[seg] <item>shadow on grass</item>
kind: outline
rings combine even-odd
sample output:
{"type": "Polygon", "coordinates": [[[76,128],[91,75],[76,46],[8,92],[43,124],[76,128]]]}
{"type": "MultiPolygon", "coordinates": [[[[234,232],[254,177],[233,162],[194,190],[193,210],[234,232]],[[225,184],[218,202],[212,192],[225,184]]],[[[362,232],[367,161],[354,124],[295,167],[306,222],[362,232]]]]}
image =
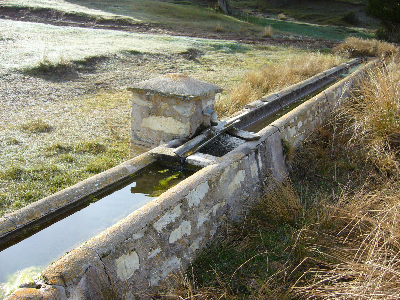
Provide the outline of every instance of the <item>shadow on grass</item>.
{"type": "Polygon", "coordinates": [[[93,56],[80,60],[70,61],[52,62],[46,59],[45,59],[36,66],[29,68],[24,69],[23,73],[34,77],[38,77],[48,81],[57,82],[67,81],[72,80],[78,78],[82,74],[92,73],[96,71],[97,66],[103,62],[107,61],[110,58],[106,56],[93,56]]]}

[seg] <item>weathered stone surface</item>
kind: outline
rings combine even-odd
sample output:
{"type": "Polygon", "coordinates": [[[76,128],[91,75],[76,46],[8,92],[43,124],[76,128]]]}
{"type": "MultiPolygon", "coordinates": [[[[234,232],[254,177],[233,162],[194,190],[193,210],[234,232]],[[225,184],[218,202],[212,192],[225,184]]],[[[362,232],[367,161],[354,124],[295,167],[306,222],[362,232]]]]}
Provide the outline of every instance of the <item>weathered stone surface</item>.
{"type": "Polygon", "coordinates": [[[184,100],[189,100],[194,98],[201,97],[209,93],[217,93],[222,91],[222,89],[215,85],[197,80],[181,74],[167,74],[167,75],[156,77],[152,79],[140,82],[131,88],[132,91],[140,92],[144,93],[155,93],[170,96],[180,97],[184,100]]]}
{"type": "Polygon", "coordinates": [[[184,139],[192,136],[198,131],[200,127],[210,127],[213,115],[215,104],[215,93],[222,92],[220,88],[212,84],[207,83],[177,74],[169,74],[138,83],[139,84],[129,90],[133,91],[132,106],[131,137],[131,144],[138,145],[157,146],[168,142],[174,139],[184,139]]]}
{"type": "Polygon", "coordinates": [[[39,289],[31,288],[21,288],[16,291],[10,296],[5,299],[7,300],[42,300],[44,299],[39,289]]]}
{"type": "Polygon", "coordinates": [[[191,232],[191,225],[190,221],[184,220],[179,227],[171,232],[169,239],[169,243],[174,243],[180,239],[184,236],[189,236],[191,232]]]}
{"type": "Polygon", "coordinates": [[[157,221],[153,225],[155,229],[159,232],[160,232],[169,224],[173,222],[177,219],[182,215],[182,210],[181,212],[180,204],[170,211],[166,213],[157,221]]]}
{"type": "Polygon", "coordinates": [[[117,259],[116,263],[117,269],[117,274],[120,279],[124,281],[128,279],[132,276],[133,276],[134,272],[139,269],[140,265],[139,258],[138,254],[134,251],[130,253],[122,255],[121,257],[117,259]]]}

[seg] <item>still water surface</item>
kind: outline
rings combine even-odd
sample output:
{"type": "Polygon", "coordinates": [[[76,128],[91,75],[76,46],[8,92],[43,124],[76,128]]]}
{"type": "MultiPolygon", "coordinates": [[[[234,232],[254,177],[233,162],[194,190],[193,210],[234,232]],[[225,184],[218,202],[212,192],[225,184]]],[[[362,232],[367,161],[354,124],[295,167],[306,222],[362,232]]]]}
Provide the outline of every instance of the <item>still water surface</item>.
{"type": "Polygon", "coordinates": [[[0,252],[0,284],[8,281],[11,276],[17,272],[33,266],[44,268],[65,254],[127,216],[188,176],[195,172],[191,170],[176,170],[156,164],[146,168],[142,173],[132,177],[119,186],[110,194],[103,197],[99,200],[91,203],[82,209],[64,218],[10,247],[0,252]]]}

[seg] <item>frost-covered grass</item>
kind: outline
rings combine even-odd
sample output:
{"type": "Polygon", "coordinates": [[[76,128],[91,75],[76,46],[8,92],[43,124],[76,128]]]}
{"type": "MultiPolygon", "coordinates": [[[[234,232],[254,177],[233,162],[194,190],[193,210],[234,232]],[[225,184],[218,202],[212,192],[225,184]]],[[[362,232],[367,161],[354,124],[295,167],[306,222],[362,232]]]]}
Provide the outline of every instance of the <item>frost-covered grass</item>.
{"type": "Polygon", "coordinates": [[[114,14],[109,13],[105,11],[96,9],[91,9],[87,7],[62,0],[6,0],[1,4],[12,6],[21,6],[28,7],[26,6],[37,8],[49,8],[68,12],[83,13],[101,16],[113,16],[114,14]]]}
{"type": "MultiPolygon", "coordinates": [[[[2,150],[1,160],[5,163],[0,171],[0,212],[5,212],[20,208],[30,203],[95,174],[103,171],[129,158],[129,123],[130,107],[129,103],[130,92],[117,92],[98,93],[84,97],[77,101],[70,101],[54,103],[33,107],[21,108],[19,112],[9,117],[10,123],[3,123],[0,133],[0,143],[2,150]]],[[[145,150],[138,148],[138,153],[145,150]]]]}
{"type": "Polygon", "coordinates": [[[0,20],[0,31],[3,38],[0,42],[0,72],[32,67],[47,63],[58,64],[70,61],[81,60],[90,57],[108,55],[123,51],[134,51],[144,53],[180,53],[186,51],[189,47],[206,51],[229,53],[242,53],[247,51],[251,48],[235,42],[163,35],[143,34],[97,29],[70,27],[59,27],[51,25],[16,21],[0,20]]]}
{"type": "Polygon", "coordinates": [[[25,22],[0,20],[0,28],[3,38],[0,42],[0,71],[15,69],[34,66],[44,62],[58,63],[67,61],[84,59],[85,57],[94,56],[105,55],[125,50],[132,50],[149,53],[175,53],[184,51],[189,47],[195,47],[202,44],[202,39],[191,39],[184,37],[163,36],[146,34],[131,33],[97,29],[93,29],[69,27],[59,27],[51,25],[25,22]]]}

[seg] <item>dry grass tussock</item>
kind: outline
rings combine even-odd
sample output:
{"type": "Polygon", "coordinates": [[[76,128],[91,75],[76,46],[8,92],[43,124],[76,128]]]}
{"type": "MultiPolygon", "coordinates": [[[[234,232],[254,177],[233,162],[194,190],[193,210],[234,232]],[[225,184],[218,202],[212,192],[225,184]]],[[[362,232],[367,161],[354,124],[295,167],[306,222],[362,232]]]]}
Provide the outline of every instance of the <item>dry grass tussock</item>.
{"type": "Polygon", "coordinates": [[[273,29],[272,26],[266,26],[263,31],[262,34],[263,37],[272,37],[273,33],[273,29]]]}
{"type": "Polygon", "coordinates": [[[347,160],[352,155],[364,160],[366,166],[373,164],[373,168],[363,171],[365,178],[370,177],[360,187],[343,192],[334,202],[325,202],[320,209],[324,218],[318,218],[316,223],[305,227],[301,241],[309,251],[308,260],[317,261],[300,278],[295,285],[294,290],[305,298],[330,299],[400,299],[400,226],[398,221],[400,209],[399,151],[400,123],[400,75],[398,58],[394,57],[366,73],[365,79],[359,87],[340,109],[336,120],[343,129],[340,135],[347,137],[347,160]]]}
{"type": "Polygon", "coordinates": [[[281,89],[308,78],[325,70],[339,64],[342,60],[338,56],[324,55],[318,53],[296,55],[282,62],[268,64],[258,70],[250,72],[246,75],[242,82],[231,90],[227,98],[222,98],[215,104],[219,116],[224,117],[240,110],[243,106],[256,100],[267,94],[281,89]]]}
{"type": "Polygon", "coordinates": [[[335,299],[398,299],[400,295],[400,241],[399,237],[400,231],[399,219],[400,199],[399,182],[386,185],[382,190],[373,192],[360,191],[351,196],[346,194],[341,197],[338,203],[331,207],[324,208],[329,212],[330,223],[334,223],[334,230],[326,230],[317,234],[304,232],[304,243],[314,253],[313,258],[318,257],[318,264],[309,269],[302,277],[310,279],[302,286],[293,289],[306,298],[335,299]]]}
{"type": "Polygon", "coordinates": [[[340,110],[338,117],[341,121],[346,123],[346,133],[352,135],[348,146],[352,147],[356,146],[361,147],[368,153],[367,157],[382,172],[398,176],[400,168],[398,157],[400,148],[400,79],[399,56],[386,63],[383,63],[377,67],[367,72],[365,78],[357,90],[354,91],[353,96],[346,101],[340,110]]]}
{"type": "Polygon", "coordinates": [[[354,37],[349,37],[344,40],[344,42],[338,45],[333,49],[333,53],[346,57],[350,57],[371,56],[387,58],[385,57],[391,57],[399,53],[399,48],[393,44],[376,40],[361,39],[354,37]]]}

